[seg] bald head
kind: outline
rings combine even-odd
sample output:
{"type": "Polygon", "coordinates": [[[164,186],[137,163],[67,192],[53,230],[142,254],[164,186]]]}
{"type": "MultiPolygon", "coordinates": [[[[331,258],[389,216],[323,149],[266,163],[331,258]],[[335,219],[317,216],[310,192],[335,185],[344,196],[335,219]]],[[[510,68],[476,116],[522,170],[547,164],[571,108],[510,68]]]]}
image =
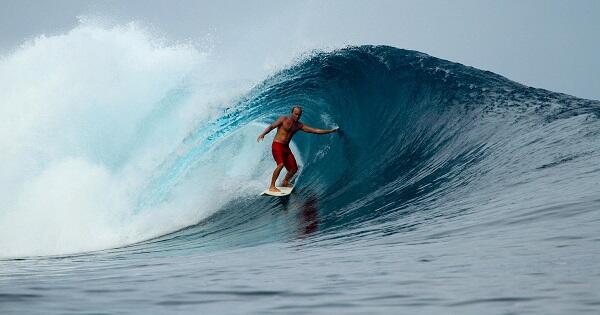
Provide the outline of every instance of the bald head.
{"type": "Polygon", "coordinates": [[[299,106],[293,106],[292,109],[291,114],[291,118],[295,121],[299,121],[300,118],[302,114],[302,108],[299,106]]]}

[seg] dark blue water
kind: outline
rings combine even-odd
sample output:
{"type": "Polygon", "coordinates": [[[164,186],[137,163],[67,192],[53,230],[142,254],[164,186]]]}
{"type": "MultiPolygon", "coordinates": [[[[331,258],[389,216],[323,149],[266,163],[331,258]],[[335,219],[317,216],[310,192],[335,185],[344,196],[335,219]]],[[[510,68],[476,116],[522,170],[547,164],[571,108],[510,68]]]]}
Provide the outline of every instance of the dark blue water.
{"type": "MultiPolygon", "coordinates": [[[[175,154],[161,163],[136,199],[133,214],[176,198],[183,183],[199,177],[210,178],[212,186],[224,184],[210,170],[247,175],[227,184],[246,192],[221,197],[218,209],[174,232],[118,248],[82,253],[11,257],[0,260],[0,310],[2,314],[57,314],[204,313],[261,314],[275,313],[354,314],[597,314],[600,310],[600,102],[528,87],[491,73],[416,52],[383,46],[362,46],[313,55],[263,81],[214,118],[190,131],[175,154]],[[258,197],[261,188],[248,178],[264,178],[265,187],[272,167],[268,141],[258,144],[254,141],[264,125],[287,113],[295,103],[304,107],[302,121],[317,128],[339,126],[343,133],[320,136],[298,133],[293,147],[302,165],[293,195],[286,198],[258,197]]],[[[199,211],[208,205],[194,204],[199,211]]]]}

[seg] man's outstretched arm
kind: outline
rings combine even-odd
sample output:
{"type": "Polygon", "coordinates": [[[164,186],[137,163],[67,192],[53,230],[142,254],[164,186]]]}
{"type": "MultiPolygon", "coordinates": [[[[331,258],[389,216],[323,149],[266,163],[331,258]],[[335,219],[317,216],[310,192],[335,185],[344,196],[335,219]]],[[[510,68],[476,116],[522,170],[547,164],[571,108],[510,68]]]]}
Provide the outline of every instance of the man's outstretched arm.
{"type": "Polygon", "coordinates": [[[335,132],[337,132],[339,128],[336,128],[328,130],[319,129],[310,127],[311,126],[303,125],[301,129],[303,129],[301,130],[308,133],[321,134],[327,134],[335,132]]]}
{"type": "Polygon", "coordinates": [[[281,125],[283,123],[284,117],[282,116],[270,125],[258,136],[257,141],[258,142],[262,141],[264,138],[264,136],[274,129],[281,125]]]}

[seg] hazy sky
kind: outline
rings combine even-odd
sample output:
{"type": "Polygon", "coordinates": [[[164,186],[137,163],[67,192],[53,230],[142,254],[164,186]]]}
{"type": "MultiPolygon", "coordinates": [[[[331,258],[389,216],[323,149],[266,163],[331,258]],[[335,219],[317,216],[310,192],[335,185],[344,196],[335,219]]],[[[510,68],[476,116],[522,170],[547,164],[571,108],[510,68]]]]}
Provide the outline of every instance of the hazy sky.
{"type": "Polygon", "coordinates": [[[246,59],[263,64],[289,62],[302,51],[321,48],[328,49],[345,45],[382,44],[424,52],[434,56],[498,73],[521,83],[586,98],[600,100],[600,0],[559,1],[551,0],[522,0],[500,1],[475,0],[453,1],[190,1],[91,1],[80,0],[58,1],[0,0],[0,54],[8,54],[25,40],[42,34],[51,35],[64,33],[76,26],[81,16],[99,19],[107,23],[120,24],[137,21],[154,33],[172,42],[190,40],[195,43],[210,43],[214,53],[220,54],[222,59],[246,59]]]}

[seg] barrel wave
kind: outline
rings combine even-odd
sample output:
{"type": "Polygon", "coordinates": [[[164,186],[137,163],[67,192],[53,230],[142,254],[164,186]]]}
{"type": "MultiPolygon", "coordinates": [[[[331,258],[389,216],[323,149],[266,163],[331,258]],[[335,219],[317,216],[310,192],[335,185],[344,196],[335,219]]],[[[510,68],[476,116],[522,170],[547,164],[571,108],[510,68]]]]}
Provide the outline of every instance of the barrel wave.
{"type": "MultiPolygon", "coordinates": [[[[356,310],[365,313],[393,313],[400,309],[421,312],[498,313],[529,311],[541,314],[593,311],[600,301],[597,270],[600,162],[600,102],[525,86],[499,75],[417,52],[386,46],[357,46],[310,54],[240,93],[237,87],[204,103],[198,101],[224,86],[214,86],[186,72],[187,65],[202,69],[201,56],[185,47],[165,50],[152,48],[160,60],[177,60],[165,81],[141,114],[132,109],[102,118],[107,131],[81,134],[90,151],[51,164],[33,163],[41,175],[14,188],[19,203],[4,197],[3,204],[12,207],[0,217],[4,264],[25,291],[32,263],[47,262],[35,273],[42,283],[50,284],[70,266],[77,270],[59,281],[66,294],[83,279],[97,279],[96,289],[109,295],[117,285],[119,298],[145,300],[149,303],[134,312],[168,311],[175,304],[181,312],[196,312],[198,305],[223,311],[221,300],[236,304],[240,313],[291,311],[331,314],[356,310]],[[339,127],[341,132],[322,136],[297,132],[291,145],[300,166],[293,195],[282,198],[257,196],[268,184],[275,165],[270,153],[269,136],[259,144],[256,138],[266,126],[296,105],[303,107],[302,123],[319,128],[339,127]],[[85,239],[69,233],[63,222],[32,220],[20,214],[26,208],[68,209],[73,204],[86,216],[63,215],[90,232],[85,239]],[[60,184],[45,202],[23,203],[27,198],[39,200],[48,187],[67,175],[75,186],[60,184]],[[89,208],[87,195],[102,196],[101,206],[89,208]],[[181,124],[182,114],[193,112],[199,107],[202,114],[181,124]],[[119,143],[106,145],[108,131],[120,134],[119,143]],[[59,198],[65,191],[83,194],[78,200],[59,198]],[[27,226],[40,226],[46,230],[25,232],[27,226]],[[35,185],[19,195],[19,186],[35,185]]],[[[122,311],[128,305],[83,298],[79,310],[88,309],[90,301],[106,310],[122,311]]],[[[55,159],[61,150],[36,149],[55,159]]],[[[36,293],[22,299],[42,299],[44,295],[36,293]]]]}
{"type": "MultiPolygon", "coordinates": [[[[579,207],[594,199],[599,144],[597,139],[599,103],[522,85],[493,73],[432,57],[422,53],[385,46],[361,46],[313,54],[294,65],[274,74],[216,115],[200,120],[175,148],[140,180],[123,214],[131,221],[144,220],[144,226],[125,224],[123,229],[148,230],[143,233],[79,250],[101,249],[159,237],[171,238],[182,233],[192,246],[230,244],[244,245],[288,239],[304,229],[320,235],[411,232],[405,237],[427,238],[438,223],[442,225],[435,235],[443,235],[443,231],[463,228],[460,217],[477,222],[468,231],[496,223],[541,219],[549,215],[567,215],[552,209],[579,207]],[[280,115],[287,115],[293,105],[303,106],[303,122],[316,127],[341,127],[341,133],[323,136],[298,133],[292,145],[301,165],[294,196],[283,200],[256,197],[268,182],[273,165],[268,145],[255,143],[256,134],[280,115]],[[272,226],[267,214],[280,213],[282,208],[296,211],[296,216],[309,218],[299,227],[289,223],[272,226]],[[148,217],[162,222],[147,223],[148,217]]],[[[152,112],[163,116],[190,98],[190,84],[173,86],[152,112]]],[[[160,124],[174,123],[150,116],[143,121],[143,129],[161,128],[160,124]]],[[[77,251],[78,247],[58,247],[47,253],[57,254],[77,251]]]]}
{"type": "MultiPolygon", "coordinates": [[[[304,108],[303,121],[314,127],[341,127],[341,134],[322,136],[300,134],[293,139],[303,163],[294,196],[284,201],[254,197],[232,198],[212,218],[182,232],[197,246],[200,236],[211,235],[204,242],[215,245],[225,234],[228,243],[243,245],[287,239],[298,232],[309,231],[325,238],[346,235],[406,233],[406,239],[425,239],[463,229],[469,234],[485,228],[497,229],[504,224],[572,215],[592,210],[594,203],[596,170],[593,166],[598,157],[597,118],[600,103],[521,85],[493,73],[442,60],[417,52],[382,46],[360,46],[327,53],[318,53],[293,66],[274,75],[255,88],[209,128],[210,132],[194,134],[205,145],[219,137],[223,145],[232,140],[229,134],[247,133],[241,143],[252,142],[263,127],[253,127],[254,123],[269,123],[298,103],[304,108]],[[274,228],[264,214],[278,213],[282,209],[292,209],[302,218],[299,228],[287,223],[274,228]]],[[[260,173],[266,184],[270,175],[269,152],[263,151],[264,164],[260,173]]],[[[249,155],[244,159],[258,159],[249,155]]]]}

